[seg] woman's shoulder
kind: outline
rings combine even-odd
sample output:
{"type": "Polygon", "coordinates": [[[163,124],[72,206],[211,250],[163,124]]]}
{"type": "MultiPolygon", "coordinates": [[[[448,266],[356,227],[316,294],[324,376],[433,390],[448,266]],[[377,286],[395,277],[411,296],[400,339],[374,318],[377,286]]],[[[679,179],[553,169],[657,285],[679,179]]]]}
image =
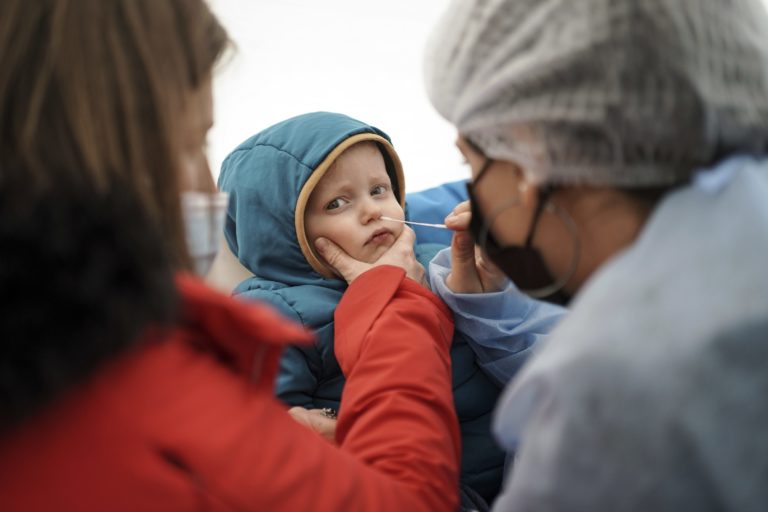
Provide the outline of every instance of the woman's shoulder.
{"type": "Polygon", "coordinates": [[[13,430],[4,433],[0,442],[0,503],[9,504],[8,510],[42,510],[78,504],[78,510],[137,510],[151,507],[149,487],[162,492],[167,503],[181,503],[190,497],[185,487],[171,484],[204,475],[214,470],[208,455],[218,450],[217,445],[233,445],[238,431],[247,431],[238,425],[248,425],[249,435],[259,437],[257,417],[269,418],[279,410],[271,393],[273,378],[267,367],[274,362],[269,351],[253,353],[252,369],[263,365],[266,378],[254,378],[237,368],[236,361],[228,358],[226,347],[205,344],[210,333],[203,329],[179,327],[147,341],[105,365],[87,382],[13,430]],[[89,496],[90,509],[84,504],[82,496],[89,496]],[[45,497],[36,492],[39,488],[46,489],[45,497]],[[136,470],[144,477],[135,479],[136,470]]]}

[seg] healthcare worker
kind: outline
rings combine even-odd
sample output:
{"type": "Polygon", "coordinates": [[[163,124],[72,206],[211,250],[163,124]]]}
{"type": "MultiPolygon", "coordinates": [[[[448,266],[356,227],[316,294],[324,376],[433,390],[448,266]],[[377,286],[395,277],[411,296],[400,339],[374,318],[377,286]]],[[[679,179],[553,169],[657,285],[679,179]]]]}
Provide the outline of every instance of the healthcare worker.
{"type": "MultiPolygon", "coordinates": [[[[458,131],[458,146],[472,168],[471,209],[459,209],[445,221],[458,230],[454,239],[452,279],[440,294],[462,301],[477,287],[478,274],[471,245],[466,243],[470,233],[490,258],[523,289],[537,296],[559,293],[572,296],[570,313],[504,393],[497,410],[495,433],[508,450],[520,446],[495,511],[597,511],[764,510],[768,501],[768,370],[768,158],[768,15],[760,0],[455,0],[450,6],[432,37],[426,57],[426,86],[433,105],[458,131]]],[[[495,347],[484,355],[503,359],[504,352],[495,347]]],[[[458,315],[456,328],[471,332],[465,321],[458,315]]]]}

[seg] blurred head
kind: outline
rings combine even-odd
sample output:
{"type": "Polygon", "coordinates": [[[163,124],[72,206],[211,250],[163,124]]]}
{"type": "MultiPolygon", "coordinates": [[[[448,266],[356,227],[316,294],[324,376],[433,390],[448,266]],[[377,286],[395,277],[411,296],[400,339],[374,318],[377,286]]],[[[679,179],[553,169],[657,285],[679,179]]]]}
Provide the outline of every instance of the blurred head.
{"type": "Polygon", "coordinates": [[[561,213],[573,218],[581,245],[581,261],[569,286],[573,291],[602,261],[635,238],[654,202],[665,190],[686,183],[696,170],[731,154],[764,152],[768,146],[768,48],[764,43],[768,25],[765,8],[760,0],[613,1],[521,0],[455,0],[445,14],[427,49],[426,80],[431,103],[459,130],[459,147],[466,155],[475,177],[486,160],[492,161],[474,191],[479,212],[492,218],[490,232],[502,243],[524,245],[530,234],[554,275],[568,273],[573,234],[567,233],[561,213]]]}
{"type": "Polygon", "coordinates": [[[694,170],[734,152],[762,152],[768,145],[768,47],[764,43],[768,28],[765,6],[761,0],[681,0],[677,1],[591,0],[572,2],[565,0],[454,0],[434,34],[427,52],[426,77],[428,93],[437,110],[491,159],[515,162],[533,184],[573,184],[632,188],[666,186],[685,182],[694,170]]]}
{"type": "Polygon", "coordinates": [[[404,220],[404,212],[395,193],[380,149],[375,142],[359,142],[344,151],[336,160],[316,185],[309,198],[304,216],[305,229],[310,245],[314,248],[314,241],[321,236],[337,244],[352,257],[361,261],[374,262],[392,245],[402,231],[404,224],[382,220],[381,216],[404,220]]]}
{"type": "Polygon", "coordinates": [[[0,3],[0,185],[0,242],[3,246],[0,288],[17,299],[13,308],[4,310],[1,322],[0,391],[4,407],[2,422],[21,416],[94,369],[99,362],[132,343],[147,323],[172,318],[175,310],[174,271],[189,266],[180,211],[180,190],[214,190],[204,152],[205,135],[212,122],[210,79],[213,66],[228,44],[227,35],[202,0],[7,0],[0,3]]]}
{"type": "Polygon", "coordinates": [[[84,188],[97,195],[109,193],[116,186],[133,195],[159,225],[174,260],[180,265],[187,265],[179,207],[179,191],[183,188],[213,189],[204,153],[206,133],[212,122],[211,89],[210,83],[212,67],[227,45],[227,35],[202,1],[41,0],[34,2],[8,0],[0,8],[0,60],[5,71],[0,79],[0,148],[5,186],[17,186],[19,195],[44,194],[60,186],[84,188]]]}

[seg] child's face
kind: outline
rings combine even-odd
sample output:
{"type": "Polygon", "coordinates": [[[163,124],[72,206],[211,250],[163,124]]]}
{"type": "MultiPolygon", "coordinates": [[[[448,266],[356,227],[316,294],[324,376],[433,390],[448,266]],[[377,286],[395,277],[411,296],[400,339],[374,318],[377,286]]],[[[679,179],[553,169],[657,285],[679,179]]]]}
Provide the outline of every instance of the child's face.
{"type": "Polygon", "coordinates": [[[373,143],[358,143],[343,152],[333,165],[317,184],[308,201],[305,216],[305,228],[309,242],[314,246],[314,241],[321,236],[333,241],[352,257],[365,262],[373,262],[391,246],[403,230],[403,224],[380,220],[381,215],[403,220],[404,213],[393,191],[383,158],[378,148],[373,143]]]}

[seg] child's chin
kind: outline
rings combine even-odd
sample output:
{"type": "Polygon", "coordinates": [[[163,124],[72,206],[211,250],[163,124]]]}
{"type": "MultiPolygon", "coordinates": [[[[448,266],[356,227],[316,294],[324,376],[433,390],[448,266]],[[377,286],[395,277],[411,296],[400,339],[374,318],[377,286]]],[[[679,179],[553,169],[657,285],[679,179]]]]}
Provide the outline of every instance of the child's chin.
{"type": "Polygon", "coordinates": [[[373,252],[365,257],[361,259],[363,261],[367,263],[375,263],[393,244],[388,244],[386,245],[381,245],[377,246],[373,252]]]}

